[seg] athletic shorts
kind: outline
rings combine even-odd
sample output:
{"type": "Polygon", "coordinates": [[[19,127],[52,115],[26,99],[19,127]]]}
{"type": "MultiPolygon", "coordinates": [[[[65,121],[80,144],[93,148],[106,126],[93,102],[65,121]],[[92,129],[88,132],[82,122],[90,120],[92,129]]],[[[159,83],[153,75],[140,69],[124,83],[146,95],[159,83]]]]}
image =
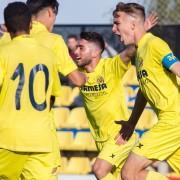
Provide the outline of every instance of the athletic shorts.
{"type": "Polygon", "coordinates": [[[57,179],[57,174],[58,166],[60,166],[60,152],[57,141],[57,137],[53,130],[52,133],[54,134],[52,135],[53,147],[53,151],[48,153],[27,152],[19,152],[11,151],[4,149],[0,149],[0,179],[5,180],[35,180],[53,180],[57,179]]]}
{"type": "Polygon", "coordinates": [[[114,166],[113,169],[113,174],[118,174],[119,176],[119,173],[126,159],[133,148],[136,144],[138,140],[138,135],[134,133],[130,139],[126,144],[121,145],[117,145],[115,140],[113,139],[115,138],[110,137],[107,141],[103,142],[96,142],[97,148],[98,149],[100,153],[99,152],[98,158],[101,159],[105,160],[114,166]]]}
{"type": "Polygon", "coordinates": [[[176,124],[165,123],[164,121],[159,121],[156,125],[144,134],[137,145],[133,150],[134,153],[147,158],[147,159],[158,160],[163,161],[161,160],[166,160],[173,169],[179,174],[180,174],[180,121],[176,124]]]}

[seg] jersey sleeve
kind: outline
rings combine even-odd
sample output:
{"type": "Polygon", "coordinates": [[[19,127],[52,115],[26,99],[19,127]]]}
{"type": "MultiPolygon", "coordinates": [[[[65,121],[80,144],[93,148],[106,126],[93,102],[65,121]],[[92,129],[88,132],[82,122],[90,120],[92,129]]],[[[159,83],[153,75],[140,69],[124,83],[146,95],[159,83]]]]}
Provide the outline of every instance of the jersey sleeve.
{"type": "Polygon", "coordinates": [[[57,97],[61,96],[61,83],[59,75],[58,69],[56,64],[54,64],[53,73],[53,80],[52,91],[51,95],[57,97]]]}
{"type": "Polygon", "coordinates": [[[119,53],[118,55],[114,56],[110,61],[111,62],[110,65],[112,67],[108,67],[112,69],[113,73],[115,73],[118,78],[123,78],[123,77],[129,68],[130,68],[131,64],[132,63],[125,64],[120,57],[119,53]]]}
{"type": "Polygon", "coordinates": [[[66,76],[70,73],[77,69],[77,67],[73,61],[69,54],[68,49],[63,39],[59,35],[56,40],[55,47],[54,46],[54,51],[57,56],[58,64],[58,71],[65,76],[66,76]]]}
{"type": "Polygon", "coordinates": [[[155,39],[157,40],[154,40],[152,44],[152,49],[151,47],[153,54],[154,52],[154,54],[156,58],[157,56],[156,61],[159,63],[163,65],[163,67],[164,67],[169,70],[170,68],[171,70],[172,65],[176,64],[175,63],[179,61],[174,55],[169,47],[167,43],[160,39],[155,39]]]}

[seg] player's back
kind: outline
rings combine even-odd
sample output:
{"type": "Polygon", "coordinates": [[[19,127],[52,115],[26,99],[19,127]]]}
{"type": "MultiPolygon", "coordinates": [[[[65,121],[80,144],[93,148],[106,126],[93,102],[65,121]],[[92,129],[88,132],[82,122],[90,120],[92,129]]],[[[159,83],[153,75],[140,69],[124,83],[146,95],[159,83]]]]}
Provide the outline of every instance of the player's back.
{"type": "Polygon", "coordinates": [[[77,67],[73,61],[69,54],[68,49],[66,45],[62,36],[58,35],[54,33],[49,32],[46,27],[41,23],[33,20],[32,29],[30,33],[32,37],[36,39],[39,43],[46,47],[50,49],[54,52],[57,57],[57,61],[59,70],[64,76],[68,75],[68,74],[77,69],[77,67]]]}
{"type": "Polygon", "coordinates": [[[31,36],[32,36],[45,46],[51,49],[55,46],[56,42],[57,39],[61,39],[61,36],[59,35],[57,35],[48,31],[46,27],[41,23],[37,21],[33,21],[31,32],[30,31],[31,36]]]}
{"type": "Polygon", "coordinates": [[[60,86],[56,68],[56,62],[54,54],[46,48],[40,45],[33,39],[28,36],[24,35],[15,38],[9,43],[0,48],[0,67],[3,75],[0,79],[1,83],[0,102],[0,147],[16,151],[50,152],[52,147],[51,142],[51,121],[49,112],[50,106],[50,96],[53,95],[58,96],[60,91],[59,90],[60,86]]]}

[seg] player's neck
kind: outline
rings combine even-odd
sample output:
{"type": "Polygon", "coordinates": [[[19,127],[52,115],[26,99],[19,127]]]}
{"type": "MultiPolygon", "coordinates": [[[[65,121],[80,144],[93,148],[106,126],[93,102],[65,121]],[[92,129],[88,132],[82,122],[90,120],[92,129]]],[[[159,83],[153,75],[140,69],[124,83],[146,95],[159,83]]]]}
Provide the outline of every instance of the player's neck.
{"type": "Polygon", "coordinates": [[[15,33],[10,33],[11,39],[12,39],[18,36],[24,35],[28,35],[29,33],[25,31],[19,31],[15,33]]]}
{"type": "Polygon", "coordinates": [[[42,16],[39,15],[35,16],[36,15],[32,16],[32,21],[34,21],[38,22],[42,24],[46,27],[48,31],[50,31],[48,27],[46,19],[42,16]]]}
{"type": "Polygon", "coordinates": [[[100,58],[95,58],[97,59],[93,59],[90,64],[89,64],[85,66],[84,67],[84,68],[88,74],[89,73],[94,72],[95,69],[100,60],[100,58]]]}
{"type": "Polygon", "coordinates": [[[137,46],[140,40],[146,33],[145,29],[143,28],[138,28],[140,29],[136,32],[135,39],[135,43],[137,46]]]}

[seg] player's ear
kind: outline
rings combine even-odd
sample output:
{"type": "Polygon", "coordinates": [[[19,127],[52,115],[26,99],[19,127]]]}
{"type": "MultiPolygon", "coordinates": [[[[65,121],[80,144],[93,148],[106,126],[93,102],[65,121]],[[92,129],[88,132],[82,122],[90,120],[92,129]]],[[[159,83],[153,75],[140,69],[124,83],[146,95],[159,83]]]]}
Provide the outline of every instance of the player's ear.
{"type": "Polygon", "coordinates": [[[92,57],[95,58],[99,56],[100,54],[100,50],[96,48],[96,50],[92,51],[92,57]]]}
{"type": "Polygon", "coordinates": [[[135,26],[136,26],[135,20],[134,19],[131,23],[131,30],[135,31],[133,30],[135,30],[135,26]]]}
{"type": "Polygon", "coordinates": [[[48,17],[52,17],[53,15],[53,11],[51,7],[48,7],[47,11],[48,13],[48,17]]]}

